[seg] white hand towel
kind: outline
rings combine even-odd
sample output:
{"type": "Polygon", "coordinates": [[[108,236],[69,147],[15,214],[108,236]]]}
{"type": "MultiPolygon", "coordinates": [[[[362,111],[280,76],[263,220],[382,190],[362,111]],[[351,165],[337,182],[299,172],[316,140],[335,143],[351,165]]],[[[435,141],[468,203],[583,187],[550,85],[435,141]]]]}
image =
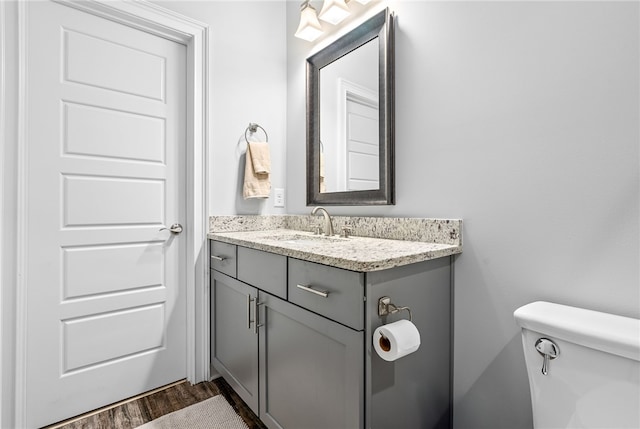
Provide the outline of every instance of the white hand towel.
{"type": "Polygon", "coordinates": [[[269,144],[265,142],[248,142],[248,151],[250,151],[253,168],[254,172],[258,174],[270,174],[270,155],[269,144]]]}
{"type": "Polygon", "coordinates": [[[244,199],[259,198],[269,198],[271,186],[269,175],[270,167],[270,162],[269,147],[267,143],[259,142],[250,142],[247,147],[245,165],[245,169],[243,191],[243,195],[244,199]]]}

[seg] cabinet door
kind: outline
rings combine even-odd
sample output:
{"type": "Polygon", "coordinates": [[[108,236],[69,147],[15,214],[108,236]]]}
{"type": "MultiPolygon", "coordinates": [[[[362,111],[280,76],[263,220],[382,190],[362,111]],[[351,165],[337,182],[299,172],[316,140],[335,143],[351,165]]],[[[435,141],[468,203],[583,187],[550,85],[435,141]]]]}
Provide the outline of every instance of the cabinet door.
{"type": "Polygon", "coordinates": [[[364,333],[354,330],[267,294],[260,293],[260,322],[265,325],[260,328],[260,380],[261,400],[260,419],[270,428],[298,429],[363,428],[363,380],[364,372],[363,339],[364,333]]]}
{"type": "Polygon", "coordinates": [[[214,367],[257,415],[259,398],[258,383],[258,336],[255,330],[254,314],[255,310],[254,301],[257,297],[257,289],[240,282],[217,271],[211,271],[211,359],[214,367]]]}

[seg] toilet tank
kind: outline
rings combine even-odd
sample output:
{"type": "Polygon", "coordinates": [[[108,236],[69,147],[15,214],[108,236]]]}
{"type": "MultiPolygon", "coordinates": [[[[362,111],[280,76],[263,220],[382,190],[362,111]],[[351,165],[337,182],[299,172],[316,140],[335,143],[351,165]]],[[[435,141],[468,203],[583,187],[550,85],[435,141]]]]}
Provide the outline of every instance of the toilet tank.
{"type": "Polygon", "coordinates": [[[605,429],[640,428],[640,320],[589,310],[546,302],[534,302],[515,310],[514,316],[522,331],[522,339],[531,392],[534,428],[601,428],[605,429]],[[548,361],[547,376],[542,373],[544,357],[536,349],[535,345],[539,338],[546,338],[556,344],[559,352],[557,357],[548,361]]]}

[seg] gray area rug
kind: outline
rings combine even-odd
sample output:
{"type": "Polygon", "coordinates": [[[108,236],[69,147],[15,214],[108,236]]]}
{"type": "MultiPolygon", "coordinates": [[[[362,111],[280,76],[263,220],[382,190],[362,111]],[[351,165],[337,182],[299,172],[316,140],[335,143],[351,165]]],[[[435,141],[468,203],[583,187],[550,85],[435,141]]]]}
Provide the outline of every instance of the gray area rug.
{"type": "Polygon", "coordinates": [[[218,395],[185,408],[160,417],[137,428],[138,429],[248,429],[247,425],[228,403],[225,399],[223,395],[218,395]]]}

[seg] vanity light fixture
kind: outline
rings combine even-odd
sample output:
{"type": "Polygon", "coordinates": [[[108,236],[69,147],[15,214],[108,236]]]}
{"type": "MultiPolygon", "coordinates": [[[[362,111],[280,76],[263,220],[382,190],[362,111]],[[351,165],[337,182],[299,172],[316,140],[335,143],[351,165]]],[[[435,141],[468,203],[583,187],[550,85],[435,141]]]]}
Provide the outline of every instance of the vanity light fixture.
{"type": "Polygon", "coordinates": [[[316,14],[316,10],[310,5],[309,0],[305,0],[301,6],[301,16],[299,25],[295,35],[297,37],[311,42],[318,38],[323,32],[321,25],[316,14]]]}
{"type": "MultiPolygon", "coordinates": [[[[312,42],[322,35],[323,31],[322,26],[317,18],[334,25],[338,24],[350,15],[348,4],[351,0],[324,0],[320,13],[316,14],[316,9],[310,3],[311,0],[304,0],[301,5],[300,22],[295,35],[297,37],[312,42]]],[[[372,0],[354,0],[363,5],[367,4],[372,0]]]]}
{"type": "Polygon", "coordinates": [[[319,15],[319,18],[334,25],[338,24],[346,18],[350,13],[350,12],[345,0],[324,0],[323,6],[321,11],[319,15]]]}

